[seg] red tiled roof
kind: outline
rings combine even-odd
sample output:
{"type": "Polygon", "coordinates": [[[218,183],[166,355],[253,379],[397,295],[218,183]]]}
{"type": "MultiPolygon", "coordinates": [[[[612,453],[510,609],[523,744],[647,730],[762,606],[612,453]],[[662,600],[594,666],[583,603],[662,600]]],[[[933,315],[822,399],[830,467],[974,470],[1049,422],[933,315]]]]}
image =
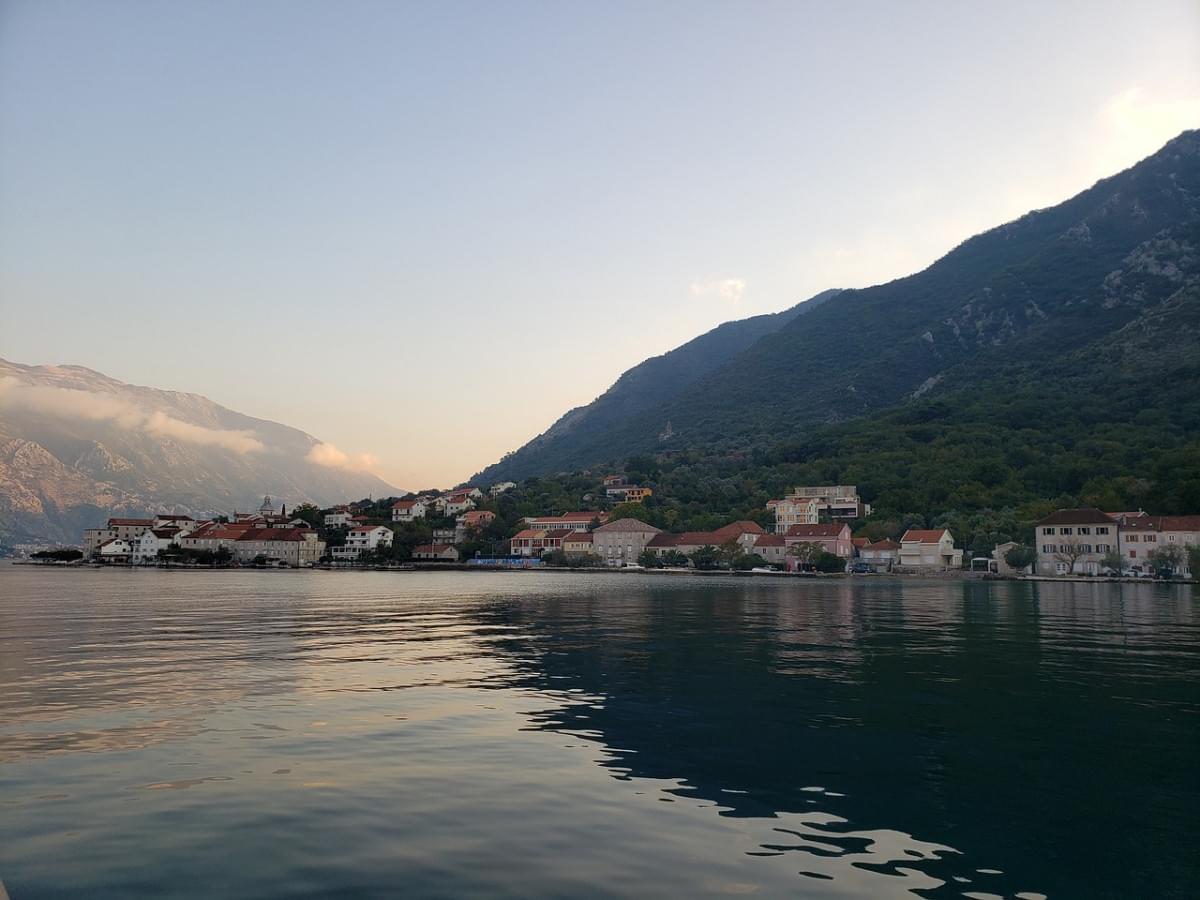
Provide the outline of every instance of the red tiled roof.
{"type": "Polygon", "coordinates": [[[543,537],[548,533],[544,531],[532,529],[524,529],[515,534],[512,539],[530,539],[543,537]]]}
{"type": "Polygon", "coordinates": [[[644,522],[630,517],[610,522],[595,529],[596,532],[611,533],[661,533],[661,530],[644,522]]]}
{"type": "Polygon", "coordinates": [[[378,528],[385,527],[383,526],[356,526],[349,529],[350,533],[369,533],[374,531],[378,528]]]}
{"type": "Polygon", "coordinates": [[[712,533],[726,537],[724,538],[735,537],[744,534],[761,534],[765,531],[761,526],[754,522],[746,520],[739,520],[721,527],[712,533]]]}
{"type": "Polygon", "coordinates": [[[419,502],[417,499],[403,499],[397,501],[393,504],[392,509],[407,509],[412,507],[419,502]]]}
{"type": "Polygon", "coordinates": [[[757,547],[781,547],[786,545],[785,536],[778,534],[771,534],[765,533],[759,535],[756,540],[754,546],[757,547]]]}
{"type": "Polygon", "coordinates": [[[249,542],[260,541],[280,541],[295,542],[304,541],[307,535],[315,533],[310,529],[296,528],[252,528],[242,533],[236,540],[249,542]]]}
{"type": "Polygon", "coordinates": [[[119,526],[150,526],[154,524],[154,519],[128,518],[110,518],[108,521],[108,527],[119,526]]]}
{"type": "Polygon", "coordinates": [[[1109,524],[1113,521],[1112,517],[1096,508],[1080,508],[1076,509],[1060,509],[1035,524],[1039,526],[1109,524]]]}
{"type": "Polygon", "coordinates": [[[1187,516],[1163,516],[1159,517],[1161,522],[1161,530],[1166,531],[1185,531],[1200,532],[1200,516],[1196,515],[1191,515],[1187,516]]]}
{"type": "Polygon", "coordinates": [[[842,523],[820,523],[818,524],[798,524],[790,526],[787,532],[787,537],[837,537],[842,534],[844,530],[848,530],[848,526],[842,523]]]}
{"type": "Polygon", "coordinates": [[[569,532],[563,539],[564,543],[572,542],[573,543],[593,543],[593,535],[589,532],[577,532],[569,532]]]}
{"type": "Polygon", "coordinates": [[[1161,517],[1145,515],[1124,520],[1120,525],[1121,531],[1151,532],[1160,530],[1161,517]]]}
{"type": "Polygon", "coordinates": [[[187,515],[168,513],[160,513],[156,518],[181,521],[194,521],[192,517],[187,515]]]}
{"type": "Polygon", "coordinates": [[[879,550],[897,550],[901,549],[901,545],[898,543],[889,539],[885,539],[880,541],[869,544],[865,549],[874,551],[879,550]]]}
{"type": "Polygon", "coordinates": [[[938,543],[947,530],[945,529],[909,529],[901,538],[902,543],[914,542],[919,543],[938,543]]]}
{"type": "Polygon", "coordinates": [[[862,549],[872,544],[868,538],[852,538],[852,544],[854,547],[862,549]]]}

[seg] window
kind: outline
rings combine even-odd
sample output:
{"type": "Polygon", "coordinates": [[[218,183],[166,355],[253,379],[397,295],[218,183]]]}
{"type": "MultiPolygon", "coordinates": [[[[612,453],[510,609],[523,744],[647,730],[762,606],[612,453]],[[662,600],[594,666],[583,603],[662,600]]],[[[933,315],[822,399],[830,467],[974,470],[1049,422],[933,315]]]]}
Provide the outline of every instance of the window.
{"type": "Polygon", "coordinates": [[[1127,543],[1138,543],[1139,539],[1138,535],[1134,534],[1126,535],[1127,543]]]}
{"type": "Polygon", "coordinates": [[[1044,535],[1055,535],[1055,528],[1051,527],[1047,527],[1043,529],[1044,535]]]}
{"type": "Polygon", "coordinates": [[[1105,535],[1109,534],[1109,528],[1105,526],[1096,528],[1096,535],[1105,535]]]}
{"type": "Polygon", "coordinates": [[[1090,535],[1090,527],[1085,526],[1079,528],[1079,534],[1084,535],[1090,535]]]}
{"type": "Polygon", "coordinates": [[[1065,535],[1070,535],[1073,533],[1073,529],[1069,527],[1063,527],[1060,532],[1060,534],[1065,535]]]}
{"type": "Polygon", "coordinates": [[[1157,542],[1157,535],[1151,534],[1147,534],[1144,538],[1144,542],[1157,542]]]}
{"type": "Polygon", "coordinates": [[[1175,542],[1176,536],[1172,534],[1168,536],[1168,542],[1175,542]]]}
{"type": "Polygon", "coordinates": [[[1137,558],[1137,551],[1135,550],[1130,550],[1129,553],[1129,557],[1132,558],[1137,558]]]}
{"type": "Polygon", "coordinates": [[[1054,553],[1054,545],[1048,544],[1044,544],[1041,549],[1043,553],[1054,553]]]}

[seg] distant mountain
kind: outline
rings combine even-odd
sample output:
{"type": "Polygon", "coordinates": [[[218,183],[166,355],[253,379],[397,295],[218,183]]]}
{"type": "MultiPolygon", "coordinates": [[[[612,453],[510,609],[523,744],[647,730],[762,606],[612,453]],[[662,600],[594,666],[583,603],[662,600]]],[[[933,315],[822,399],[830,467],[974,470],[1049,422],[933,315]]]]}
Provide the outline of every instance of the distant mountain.
{"type": "Polygon", "coordinates": [[[135,514],[162,511],[204,515],[256,508],[266,493],[290,506],[308,501],[326,505],[352,498],[398,494],[395,488],[371,474],[319,464],[338,453],[303,431],[235,412],[201,396],[130,385],[80,366],[27,366],[0,360],[0,543],[44,540],[79,541],[82,529],[101,522],[112,513],[135,514]]]}
{"type": "MultiPolygon", "coordinates": [[[[784,311],[725,323],[667,353],[651,358],[628,370],[603,394],[591,403],[568,411],[545,432],[502,460],[475,476],[473,482],[486,483],[563,469],[593,461],[593,449],[597,440],[608,430],[623,423],[634,415],[657,408],[746,350],[763,337],[775,332],[836,296],[841,291],[831,288],[784,311]]],[[[660,432],[669,436],[673,426],[666,420],[660,432]]]]}
{"type": "Polygon", "coordinates": [[[1119,373],[1126,391],[1140,383],[1147,409],[1186,386],[1195,391],[1195,363],[1200,351],[1195,321],[1200,292],[1200,132],[1188,130],[1152,156],[1055,207],[1036,211],[968,240],[919,274],[867,289],[842,291],[803,316],[794,316],[697,376],[674,382],[660,397],[648,392],[639,408],[626,408],[578,440],[548,440],[561,425],[593,408],[571,412],[552,429],[483,473],[490,478],[537,474],[620,460],[635,453],[685,449],[726,453],[750,450],[801,437],[812,429],[899,409],[915,399],[1001,397],[996,388],[1011,383],[1042,386],[1048,402],[1065,389],[1081,390],[1080,373],[1063,364],[1070,359],[1087,366],[1088,391],[1119,373]],[[1135,345],[1144,353],[1139,365],[1126,351],[1135,345]]]}

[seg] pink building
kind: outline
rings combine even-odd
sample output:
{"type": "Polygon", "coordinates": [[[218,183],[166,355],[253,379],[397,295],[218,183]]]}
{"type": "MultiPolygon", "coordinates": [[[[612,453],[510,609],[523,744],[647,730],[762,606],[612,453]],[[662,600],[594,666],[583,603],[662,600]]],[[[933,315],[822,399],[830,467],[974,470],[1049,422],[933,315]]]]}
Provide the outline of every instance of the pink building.
{"type": "MultiPolygon", "coordinates": [[[[788,549],[800,544],[814,544],[826,552],[836,555],[843,559],[850,559],[853,553],[850,527],[843,523],[819,523],[817,524],[799,524],[790,526],[785,535],[785,544],[788,549]]],[[[789,569],[796,569],[796,558],[790,554],[787,558],[789,569]]]]}

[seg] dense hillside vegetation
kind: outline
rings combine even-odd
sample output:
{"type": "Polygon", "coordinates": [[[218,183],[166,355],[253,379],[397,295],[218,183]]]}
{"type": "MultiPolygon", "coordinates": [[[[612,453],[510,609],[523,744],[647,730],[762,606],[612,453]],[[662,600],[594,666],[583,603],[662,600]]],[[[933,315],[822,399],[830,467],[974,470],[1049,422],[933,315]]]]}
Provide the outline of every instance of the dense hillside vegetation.
{"type": "MultiPolygon", "coordinates": [[[[518,478],[595,461],[594,446],[608,431],[640,413],[657,408],[752,346],[763,337],[777,331],[837,295],[839,290],[827,290],[782,312],[725,323],[667,353],[647,360],[624,373],[611,388],[589,405],[569,410],[545,432],[476,477],[481,482],[518,478]]],[[[671,425],[666,422],[662,432],[670,433],[671,425]]]]}
{"type": "MultiPolygon", "coordinates": [[[[969,240],[920,274],[869,289],[842,292],[804,316],[794,319],[658,404],[632,413],[587,438],[586,446],[543,446],[535,456],[523,450],[482,473],[488,479],[568,470],[636,453],[672,451],[747,452],[810,433],[814,427],[844,422],[912,404],[915,398],[938,399],[949,406],[964,397],[1002,399],[1005,385],[1026,384],[1039,403],[1053,401],[1064,389],[1055,380],[1074,373],[1061,366],[1066,354],[1083,353],[1079,360],[1105,365],[1101,355],[1138,340],[1143,353],[1181,360],[1198,351],[1194,332],[1186,328],[1200,269],[1200,133],[1189,131],[1140,164],[1051,209],[1037,211],[969,240]],[[1163,328],[1163,316],[1175,317],[1186,326],[1177,334],[1163,328]]],[[[1163,409],[1161,377],[1173,377],[1169,359],[1125,363],[1121,378],[1141,385],[1143,409],[1163,409]]]]}
{"type": "MultiPolygon", "coordinates": [[[[632,455],[634,474],[657,489],[643,517],[663,526],[699,528],[721,519],[764,516],[763,503],[795,483],[856,483],[877,514],[861,527],[881,533],[909,524],[950,525],[971,547],[989,549],[992,541],[1027,536],[1032,519],[1051,506],[1075,503],[1173,514],[1200,510],[1200,132],[1187,132],[1145,161],[1064,203],[973,238],[920,274],[871,289],[844,292],[767,336],[655,407],[635,413],[590,440],[586,451],[538,456],[538,472],[619,467],[632,455]]],[[[544,473],[538,485],[561,480],[544,473]]],[[[504,462],[488,471],[503,477],[504,462]]]]}

